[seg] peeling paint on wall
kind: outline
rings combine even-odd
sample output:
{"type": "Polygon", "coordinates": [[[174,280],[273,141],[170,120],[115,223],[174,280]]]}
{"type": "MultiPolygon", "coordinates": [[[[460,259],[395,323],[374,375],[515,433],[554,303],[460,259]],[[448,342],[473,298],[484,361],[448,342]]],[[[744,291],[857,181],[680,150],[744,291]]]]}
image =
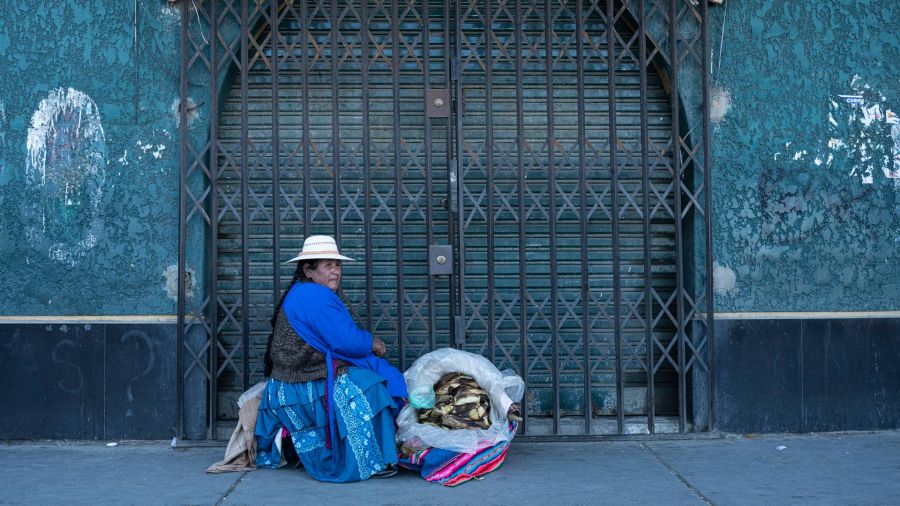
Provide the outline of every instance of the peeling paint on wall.
{"type": "MultiPolygon", "coordinates": [[[[163,287],[167,297],[177,302],[178,298],[178,266],[173,264],[168,266],[163,273],[163,277],[165,280],[163,287]]],[[[196,273],[194,269],[190,267],[186,267],[185,286],[185,294],[187,298],[193,298],[194,280],[196,273]]]]}
{"type": "MultiPolygon", "coordinates": [[[[858,178],[864,184],[874,184],[876,174],[883,174],[888,178],[900,178],[900,124],[892,124],[895,113],[885,109],[886,98],[856,75],[850,82],[849,93],[835,95],[829,100],[828,123],[829,139],[824,147],[814,148],[812,153],[804,149],[784,153],[780,151],[773,154],[773,160],[778,161],[783,154],[791,161],[811,161],[817,168],[823,165],[827,168],[840,167],[845,168],[850,176],[858,178]]],[[[786,152],[792,143],[787,141],[784,145],[786,152]]],[[[895,183],[900,187],[900,180],[895,183]]]]}
{"type": "Polygon", "coordinates": [[[884,176],[895,179],[895,186],[900,187],[900,119],[892,111],[888,110],[886,120],[891,126],[892,152],[893,160],[893,164],[884,167],[884,176]]]}
{"type": "Polygon", "coordinates": [[[159,17],[174,28],[179,28],[181,21],[181,7],[175,3],[170,1],[160,6],[160,15],[159,17]]]}
{"type": "Polygon", "coordinates": [[[723,119],[731,107],[731,94],[726,90],[719,87],[713,87],[710,93],[710,119],[713,123],[717,123],[723,119]]]}
{"type": "Polygon", "coordinates": [[[734,291],[736,283],[736,274],[730,267],[714,262],[713,267],[713,289],[717,295],[729,295],[734,291]]]}
{"type": "Polygon", "coordinates": [[[5,157],[6,133],[6,116],[5,103],[0,99],[0,185],[5,184],[6,178],[5,157]]]}
{"type": "Polygon", "coordinates": [[[33,246],[46,250],[51,259],[73,266],[96,244],[103,230],[103,221],[99,214],[104,187],[107,150],[105,135],[97,106],[89,96],[72,88],[60,88],[50,92],[33,113],[27,136],[27,157],[25,167],[25,178],[30,199],[24,203],[27,227],[26,234],[33,246]]]}
{"type": "MultiPolygon", "coordinates": [[[[199,116],[199,108],[195,101],[192,98],[188,97],[186,101],[187,115],[187,126],[190,128],[199,116]]],[[[174,99],[170,108],[170,111],[174,118],[176,128],[180,126],[181,117],[180,110],[181,99],[177,98],[174,99]]]]}
{"type": "MultiPolygon", "coordinates": [[[[0,95],[6,114],[3,151],[5,171],[0,174],[0,313],[10,315],[84,314],[172,314],[176,305],[160,288],[160,274],[177,254],[178,206],[178,134],[168,106],[179,93],[182,3],[170,7],[166,1],[133,3],[98,1],[15,3],[0,14],[6,22],[0,32],[0,59],[5,79],[0,79],[0,95]],[[26,169],[40,172],[26,159],[30,121],[42,102],[59,88],[64,102],[71,87],[94,100],[104,135],[91,149],[85,139],[79,156],[69,155],[61,140],[64,131],[77,131],[75,124],[57,128],[57,159],[51,160],[51,147],[46,150],[47,185],[33,184],[26,177],[26,169]],[[71,206],[65,206],[65,188],[58,185],[63,156],[83,161],[71,164],[75,193],[71,206]],[[105,155],[98,174],[84,175],[84,166],[93,164],[89,152],[105,155]],[[76,254],[82,241],[87,247],[92,234],[97,243],[82,256],[76,254]],[[145,154],[134,143],[138,139],[154,147],[145,154]],[[55,260],[48,257],[53,246],[64,245],[68,256],[58,246],[55,260]],[[51,211],[45,229],[42,221],[45,206],[51,211]],[[86,178],[79,187],[78,170],[86,178]],[[93,196],[99,196],[99,208],[94,206],[93,196]],[[54,194],[62,200],[51,206],[54,194]],[[152,155],[160,150],[159,160],[152,155]]],[[[195,98],[208,95],[208,83],[193,73],[190,77],[195,98]]],[[[200,123],[208,114],[202,112],[190,133],[200,139],[207,130],[200,123]]],[[[89,106],[81,107],[83,135],[89,106]]],[[[191,29],[198,30],[194,16],[191,29]]]]}

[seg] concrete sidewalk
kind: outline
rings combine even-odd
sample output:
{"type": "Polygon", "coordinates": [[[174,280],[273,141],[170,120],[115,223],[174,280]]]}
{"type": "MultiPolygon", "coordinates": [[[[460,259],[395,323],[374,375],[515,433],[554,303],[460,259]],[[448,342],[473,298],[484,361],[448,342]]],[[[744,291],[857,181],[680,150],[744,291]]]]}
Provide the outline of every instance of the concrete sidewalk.
{"type": "Polygon", "coordinates": [[[301,471],[283,469],[212,475],[205,474],[205,467],[221,458],[224,447],[173,448],[162,442],[123,443],[111,448],[102,443],[60,443],[50,442],[0,444],[0,504],[358,504],[485,505],[656,504],[900,504],[900,432],[771,436],[641,442],[529,443],[514,442],[504,466],[482,479],[452,489],[427,483],[413,473],[402,472],[394,478],[339,485],[315,482],[301,471]]]}

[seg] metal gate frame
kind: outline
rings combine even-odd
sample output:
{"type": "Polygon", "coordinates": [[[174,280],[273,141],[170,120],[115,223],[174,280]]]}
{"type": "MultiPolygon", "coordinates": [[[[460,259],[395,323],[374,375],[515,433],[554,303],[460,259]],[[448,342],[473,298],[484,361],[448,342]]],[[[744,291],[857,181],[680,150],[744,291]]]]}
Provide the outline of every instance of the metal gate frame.
{"type": "MultiPolygon", "coordinates": [[[[713,338],[709,87],[707,2],[702,0],[695,6],[691,0],[628,0],[621,2],[590,0],[587,4],[609,19],[608,45],[612,61],[628,58],[639,66],[641,75],[641,164],[643,171],[640,208],[644,211],[644,238],[649,237],[649,221],[654,212],[669,212],[675,224],[676,288],[669,300],[662,300],[652,287],[649,247],[645,248],[644,263],[646,282],[642,301],[647,310],[644,365],[651,401],[654,374],[664,363],[673,366],[679,375],[679,433],[714,430],[713,338]],[[672,112],[672,185],[656,189],[649,180],[650,155],[647,140],[646,76],[650,65],[662,59],[668,80],[672,112]],[[651,335],[654,323],[668,317],[678,330],[668,344],[651,335]],[[615,29],[616,21],[628,17],[638,24],[633,37],[624,41],[615,29]],[[651,209],[649,196],[652,192],[660,201],[674,192],[674,209],[659,203],[651,209]],[[617,43],[626,49],[620,54],[612,53],[617,43]]],[[[216,439],[217,380],[226,366],[241,371],[244,389],[250,387],[249,340],[249,311],[238,307],[222,307],[214,280],[217,258],[215,239],[218,224],[219,200],[236,212],[228,197],[217,192],[219,144],[217,134],[221,90],[230,72],[240,72],[243,97],[247,97],[247,69],[259,58],[266,59],[265,44],[278,44],[277,28],[286,2],[262,0],[200,0],[181,2],[181,57],[179,117],[180,155],[178,263],[178,370],[183,372],[178,385],[177,425],[179,437],[191,439],[216,439]],[[220,313],[243,328],[241,347],[228,350],[217,340],[220,313]],[[259,46],[249,32],[260,18],[274,27],[273,34],[259,46]],[[208,93],[204,100],[193,100],[191,93],[208,93]],[[239,310],[243,314],[239,325],[234,316],[239,310]],[[195,120],[208,128],[190,127],[195,120]],[[234,362],[239,350],[242,361],[234,362]]],[[[623,401],[622,310],[618,233],[619,195],[631,198],[617,180],[617,156],[629,156],[616,141],[615,65],[609,65],[611,138],[609,149],[612,199],[614,314],[618,407],[623,401]]],[[[457,267],[450,310],[459,325],[466,323],[466,279],[463,263],[457,267]]],[[[241,205],[242,247],[242,301],[249,301],[249,205],[241,205]]],[[[457,163],[462,160],[459,61],[451,62],[456,118],[454,125],[456,144],[452,146],[457,163]]],[[[586,402],[584,435],[561,434],[559,426],[559,383],[554,382],[553,438],[604,438],[590,432],[590,401],[586,402]]],[[[241,203],[256,198],[247,181],[248,153],[245,148],[234,165],[241,175],[241,203]]],[[[450,226],[459,229],[447,238],[455,243],[457,258],[465,258],[465,224],[450,214],[450,226]]],[[[552,0],[506,0],[520,14],[523,4],[534,4],[550,13],[557,4],[552,0]]],[[[444,11],[449,16],[453,9],[456,41],[460,40],[461,2],[446,1],[444,11]]],[[[466,202],[461,170],[457,172],[456,198],[461,212],[466,202]]],[[[648,418],[649,435],[626,436],[636,438],[674,435],[654,433],[652,401],[648,418]]],[[[548,143],[553,141],[553,105],[548,98],[548,143]]],[[[274,195],[278,195],[279,155],[273,158],[274,195]]],[[[624,409],[617,410],[618,438],[625,435],[624,409]]],[[[246,99],[243,108],[243,146],[248,144],[246,99]]],[[[271,83],[273,107],[278,110],[278,79],[271,83]]],[[[273,123],[273,149],[278,153],[278,120],[273,123]]],[[[558,344],[554,342],[553,367],[555,379],[559,361],[558,344]]],[[[317,4],[335,11],[336,0],[316,0],[317,4]]],[[[553,195],[553,155],[551,150],[549,194],[553,195]]],[[[265,63],[277,74],[279,57],[265,63]]],[[[553,318],[556,325],[558,310],[554,283],[553,318]]],[[[304,166],[309,168],[310,154],[306,148],[302,154],[304,166]]],[[[272,214],[274,230],[279,230],[279,211],[272,214]]],[[[580,73],[579,95],[583,101],[584,79],[580,73]]],[[[369,0],[376,5],[383,8],[390,0],[369,0]]],[[[275,261],[273,278],[280,280],[279,265],[275,261]]],[[[272,304],[278,301],[280,289],[277,282],[272,304]]],[[[397,19],[398,4],[392,3],[393,19],[397,19]]],[[[274,249],[279,252],[279,236],[276,231],[274,249]]],[[[581,220],[581,236],[584,241],[586,224],[581,220]]],[[[590,390],[590,377],[586,370],[585,387],[590,390]]],[[[552,72],[552,61],[546,60],[548,73],[552,72]]],[[[576,5],[581,19],[582,1],[576,5]]]]}

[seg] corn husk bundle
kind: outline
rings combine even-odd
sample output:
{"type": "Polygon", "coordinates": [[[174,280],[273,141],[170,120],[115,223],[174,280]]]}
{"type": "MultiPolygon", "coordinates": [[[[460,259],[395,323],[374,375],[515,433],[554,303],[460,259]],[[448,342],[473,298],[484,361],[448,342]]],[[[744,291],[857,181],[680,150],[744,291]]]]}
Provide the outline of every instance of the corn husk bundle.
{"type": "Polygon", "coordinates": [[[471,376],[457,372],[453,372],[444,375],[434,386],[435,396],[435,404],[433,408],[418,410],[417,418],[420,423],[428,424],[453,430],[460,429],[486,429],[491,426],[490,417],[490,399],[488,394],[471,376]]]}

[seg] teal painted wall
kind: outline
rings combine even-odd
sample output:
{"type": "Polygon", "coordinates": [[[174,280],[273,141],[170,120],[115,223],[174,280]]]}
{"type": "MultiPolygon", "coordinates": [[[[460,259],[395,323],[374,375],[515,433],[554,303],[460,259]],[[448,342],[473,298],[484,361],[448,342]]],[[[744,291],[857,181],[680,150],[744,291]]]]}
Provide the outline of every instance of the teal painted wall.
{"type": "MultiPolygon", "coordinates": [[[[900,297],[900,180],[887,177],[882,169],[893,165],[900,139],[884,118],[887,110],[900,111],[900,42],[891,22],[900,19],[900,7],[895,2],[855,1],[726,1],[726,5],[710,7],[710,61],[716,99],[712,134],[716,307],[718,311],[897,310],[900,297]],[[870,118],[837,95],[861,95],[870,118]]],[[[178,131],[173,103],[178,99],[180,13],[162,1],[138,1],[136,31],[134,3],[87,0],[52,3],[2,1],[0,15],[0,267],[0,315],[131,314],[174,313],[175,301],[166,289],[166,270],[177,263],[178,131]]],[[[209,104],[200,102],[189,135],[202,144],[209,104]]],[[[191,96],[208,97],[208,83],[192,76],[191,96]]],[[[187,264],[202,270],[202,247],[187,264]]],[[[697,90],[682,89],[687,97],[697,90]]]]}
{"type": "Polygon", "coordinates": [[[897,29],[900,12],[899,2],[858,0],[754,1],[727,0],[726,5],[711,8],[712,78],[718,99],[713,109],[714,115],[728,109],[713,128],[715,301],[717,311],[797,311],[900,310],[900,179],[887,177],[883,169],[900,169],[900,126],[887,124],[885,111],[900,113],[900,33],[897,29]],[[862,95],[862,106],[853,106],[838,95],[862,95]]]}
{"type": "Polygon", "coordinates": [[[180,14],[162,1],[138,2],[137,21],[133,2],[96,0],[49,2],[0,1],[0,262],[0,315],[173,314],[176,301],[167,295],[165,270],[177,262],[178,200],[178,131],[172,106],[178,95],[180,14]]]}

